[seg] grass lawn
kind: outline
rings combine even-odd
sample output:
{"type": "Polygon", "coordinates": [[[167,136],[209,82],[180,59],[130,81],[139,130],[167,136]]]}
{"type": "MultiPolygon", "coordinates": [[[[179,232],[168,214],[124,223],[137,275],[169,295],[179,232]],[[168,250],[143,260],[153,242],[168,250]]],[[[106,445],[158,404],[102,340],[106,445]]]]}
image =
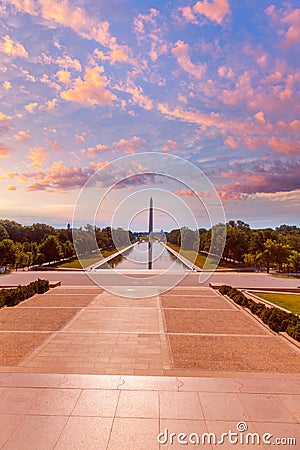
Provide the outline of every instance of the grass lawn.
{"type": "MultiPolygon", "coordinates": [[[[176,245],[168,243],[167,244],[168,246],[179,253],[179,250],[181,255],[186,258],[200,268],[204,268],[203,267],[208,256],[198,253],[195,260],[195,251],[183,250],[180,251],[180,247],[176,245]]],[[[218,265],[218,268],[233,268],[231,269],[243,267],[243,265],[237,264],[232,263],[221,260],[218,265]]],[[[206,265],[206,270],[209,270],[211,268],[215,268],[215,264],[211,263],[210,265],[209,261],[206,265]]]]}
{"type": "Polygon", "coordinates": [[[275,293],[271,293],[251,292],[257,296],[274,304],[284,308],[294,313],[299,314],[300,314],[300,295],[298,294],[275,293]]]}
{"type": "Polygon", "coordinates": [[[278,278],[284,278],[295,279],[295,278],[299,279],[300,277],[300,276],[295,275],[291,275],[277,274],[271,274],[273,277],[278,278]]]}
{"type": "Polygon", "coordinates": [[[75,258],[69,261],[67,261],[57,265],[56,267],[61,268],[65,268],[82,269],[82,265],[81,264],[82,262],[83,266],[83,267],[87,267],[117,252],[117,250],[113,249],[115,250],[104,250],[101,252],[103,257],[102,259],[99,255],[95,257],[96,256],[88,256],[81,259],[81,263],[79,261],[77,258],[75,258]]]}

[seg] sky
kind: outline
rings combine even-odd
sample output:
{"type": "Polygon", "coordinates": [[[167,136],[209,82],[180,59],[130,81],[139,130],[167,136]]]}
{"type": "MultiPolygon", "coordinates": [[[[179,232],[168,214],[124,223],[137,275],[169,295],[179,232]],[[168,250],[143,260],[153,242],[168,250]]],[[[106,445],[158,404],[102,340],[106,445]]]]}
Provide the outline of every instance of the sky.
{"type": "MultiPolygon", "coordinates": [[[[243,220],[255,228],[278,226],[283,223],[300,225],[299,212],[300,208],[300,93],[300,10],[298,1],[248,0],[159,1],[103,0],[1,0],[0,9],[0,217],[12,219],[24,224],[44,222],[60,227],[71,221],[80,190],[93,175],[112,162],[111,177],[107,176],[100,189],[108,188],[124,174],[121,157],[131,155],[135,166],[134,155],[145,154],[145,163],[140,165],[141,176],[130,177],[115,189],[113,201],[107,203],[96,223],[103,227],[110,224],[119,201],[142,189],[154,189],[154,205],[162,202],[160,188],[174,197],[166,195],[165,214],[160,211],[159,229],[173,226],[166,217],[169,204],[183,201],[197,216],[198,226],[210,225],[200,212],[199,199],[192,190],[178,179],[177,183],[159,180],[148,172],[147,153],[157,152],[182,158],[199,168],[210,180],[221,198],[227,219],[243,220]]],[[[149,201],[139,194],[134,200],[135,211],[119,213],[118,225],[126,227],[134,217],[135,228],[143,228],[144,214],[137,215],[149,201]]],[[[185,219],[185,213],[178,207],[179,222],[185,219]]],[[[79,220],[86,221],[83,210],[79,220]]],[[[206,192],[197,192],[202,198],[206,192]]]]}

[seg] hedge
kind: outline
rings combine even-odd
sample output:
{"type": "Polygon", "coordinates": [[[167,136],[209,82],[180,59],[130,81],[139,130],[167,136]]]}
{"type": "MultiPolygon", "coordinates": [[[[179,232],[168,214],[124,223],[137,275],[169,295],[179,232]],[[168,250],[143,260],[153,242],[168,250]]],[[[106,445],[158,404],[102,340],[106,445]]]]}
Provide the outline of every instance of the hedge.
{"type": "Polygon", "coordinates": [[[285,332],[298,341],[300,341],[300,317],[295,314],[286,312],[280,309],[273,307],[269,307],[262,303],[258,303],[253,300],[248,298],[241,292],[237,289],[227,285],[223,285],[219,288],[219,292],[223,295],[226,295],[232,299],[236,303],[243,307],[248,308],[252,313],[256,315],[275,332],[285,332]]]}
{"type": "Polygon", "coordinates": [[[11,307],[16,305],[20,303],[20,302],[29,298],[36,294],[36,293],[41,294],[49,290],[49,280],[44,280],[39,279],[25,286],[20,285],[16,288],[8,289],[0,289],[0,308],[6,305],[6,306],[11,307]]]}

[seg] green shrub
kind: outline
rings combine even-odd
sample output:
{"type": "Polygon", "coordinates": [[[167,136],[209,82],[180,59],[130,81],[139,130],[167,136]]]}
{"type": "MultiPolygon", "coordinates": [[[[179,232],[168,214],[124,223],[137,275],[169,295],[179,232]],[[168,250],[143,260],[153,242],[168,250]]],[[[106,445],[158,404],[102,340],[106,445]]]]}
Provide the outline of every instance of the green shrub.
{"type": "Polygon", "coordinates": [[[222,285],[219,290],[222,295],[227,295],[237,303],[243,307],[249,308],[252,313],[256,315],[275,332],[287,332],[290,336],[300,342],[300,317],[294,314],[286,312],[274,307],[269,307],[261,303],[257,303],[251,299],[249,299],[237,289],[227,285],[222,285]]]}
{"type": "Polygon", "coordinates": [[[222,295],[228,295],[228,291],[233,288],[231,286],[223,285],[222,285],[219,290],[222,295]]]}
{"type": "Polygon", "coordinates": [[[41,294],[45,292],[49,289],[49,280],[44,280],[39,279],[25,286],[20,285],[16,288],[10,289],[4,289],[0,290],[0,308],[5,305],[9,307],[15,306],[24,300],[31,297],[37,293],[41,294]]]}
{"type": "Polygon", "coordinates": [[[268,319],[267,324],[273,331],[277,332],[281,332],[286,331],[288,323],[288,318],[289,314],[281,310],[274,308],[272,308],[271,313],[268,319]]]}
{"type": "Polygon", "coordinates": [[[300,323],[298,323],[294,328],[290,328],[288,334],[293,338],[298,341],[300,341],[300,323]]]}
{"type": "Polygon", "coordinates": [[[5,298],[0,289],[0,308],[4,306],[5,304],[5,298]]]}

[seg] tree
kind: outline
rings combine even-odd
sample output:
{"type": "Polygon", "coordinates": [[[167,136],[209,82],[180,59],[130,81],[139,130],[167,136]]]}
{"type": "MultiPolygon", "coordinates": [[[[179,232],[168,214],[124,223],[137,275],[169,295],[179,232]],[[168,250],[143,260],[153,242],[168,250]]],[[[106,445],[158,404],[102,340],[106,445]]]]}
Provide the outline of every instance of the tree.
{"type": "Polygon", "coordinates": [[[290,256],[288,258],[288,263],[294,272],[298,273],[300,270],[300,253],[295,250],[291,250],[290,256]]]}
{"type": "Polygon", "coordinates": [[[67,258],[73,256],[75,252],[74,247],[72,242],[68,240],[63,244],[62,245],[64,256],[65,257],[67,258]]]}
{"type": "Polygon", "coordinates": [[[226,242],[224,252],[224,256],[239,262],[243,261],[244,256],[248,251],[250,234],[251,232],[249,225],[241,221],[237,221],[237,224],[233,221],[229,221],[227,225],[226,236],[226,242]]]}
{"type": "Polygon", "coordinates": [[[172,231],[168,233],[167,237],[167,241],[171,244],[176,245],[180,245],[180,230],[178,229],[173,229],[172,231]]]}
{"type": "Polygon", "coordinates": [[[181,249],[186,250],[190,250],[197,251],[198,253],[199,243],[199,235],[198,231],[194,231],[186,227],[184,227],[180,230],[181,234],[181,249]]]}
{"type": "Polygon", "coordinates": [[[73,241],[75,249],[77,254],[81,255],[88,254],[97,250],[98,250],[98,245],[96,239],[96,231],[93,226],[88,224],[83,228],[81,227],[78,229],[73,230],[73,241]]]}
{"type": "Polygon", "coordinates": [[[266,249],[262,252],[260,252],[256,254],[255,260],[257,267],[266,267],[267,271],[268,274],[270,270],[271,261],[272,261],[271,253],[269,249],[266,249]]]}
{"type": "Polygon", "coordinates": [[[128,246],[131,244],[129,232],[125,230],[122,228],[118,227],[117,229],[112,229],[112,237],[114,245],[117,248],[124,246],[128,246]]]}
{"type": "Polygon", "coordinates": [[[0,219],[0,224],[6,229],[9,236],[9,239],[13,240],[14,242],[18,241],[20,242],[22,241],[23,233],[23,226],[20,224],[12,220],[4,219],[0,219]]]}
{"type": "Polygon", "coordinates": [[[27,260],[27,254],[25,252],[21,251],[19,251],[17,255],[16,264],[16,269],[18,269],[18,267],[24,268],[25,267],[28,265],[27,260]]]}
{"type": "Polygon", "coordinates": [[[263,252],[264,248],[264,237],[262,231],[253,231],[251,235],[248,249],[249,253],[255,255],[256,253],[263,252]]]}
{"type": "Polygon", "coordinates": [[[244,255],[244,260],[245,264],[249,267],[256,267],[257,263],[256,259],[256,255],[255,255],[251,253],[248,253],[244,255]]]}
{"type": "Polygon", "coordinates": [[[59,259],[63,257],[62,247],[61,246],[56,236],[52,236],[50,235],[43,241],[39,247],[39,251],[44,255],[44,260],[50,264],[50,262],[54,261],[58,261],[59,259]]]}
{"type": "Polygon", "coordinates": [[[300,252],[300,234],[290,234],[285,237],[285,243],[290,246],[290,248],[297,251],[298,252],[300,252]]]}
{"type": "Polygon", "coordinates": [[[69,228],[68,230],[64,229],[58,229],[60,230],[56,230],[56,234],[58,238],[60,243],[62,244],[68,241],[72,240],[72,232],[69,228]]]}
{"type": "Polygon", "coordinates": [[[5,239],[9,239],[9,235],[6,229],[3,225],[0,224],[0,241],[4,240],[5,239]]]}
{"type": "Polygon", "coordinates": [[[288,225],[284,224],[277,227],[276,226],[275,231],[282,235],[289,235],[300,234],[300,228],[294,225],[288,225]]]}
{"type": "Polygon", "coordinates": [[[17,250],[16,246],[13,241],[13,240],[9,239],[5,239],[0,242],[0,266],[15,266],[17,255],[17,250]]]}
{"type": "Polygon", "coordinates": [[[264,245],[266,250],[269,250],[270,254],[270,262],[275,263],[278,267],[279,271],[281,271],[284,263],[286,263],[289,255],[290,254],[290,250],[289,246],[288,246],[283,243],[274,240],[268,239],[264,245]]]}
{"type": "Polygon", "coordinates": [[[25,235],[27,240],[31,242],[35,242],[39,245],[47,236],[51,235],[55,236],[56,232],[55,228],[49,225],[42,223],[36,223],[31,226],[28,226],[24,227],[25,235]]]}

